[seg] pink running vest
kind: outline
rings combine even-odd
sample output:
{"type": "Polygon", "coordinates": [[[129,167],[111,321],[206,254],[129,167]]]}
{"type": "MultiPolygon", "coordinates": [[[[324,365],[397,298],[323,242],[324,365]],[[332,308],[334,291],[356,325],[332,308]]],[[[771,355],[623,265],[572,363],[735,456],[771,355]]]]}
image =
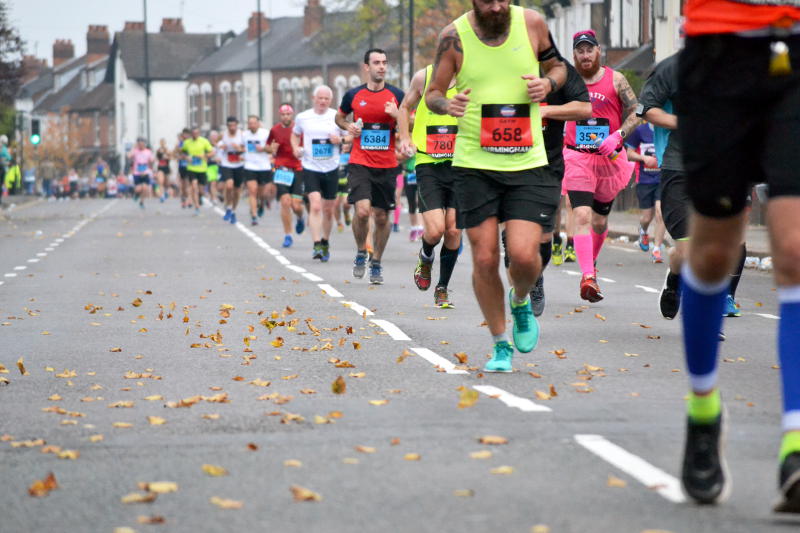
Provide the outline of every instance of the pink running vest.
{"type": "MultiPolygon", "coordinates": [[[[613,80],[614,70],[607,66],[603,66],[605,73],[599,81],[593,84],[586,84],[592,106],[592,119],[607,119],[608,133],[612,133],[620,128],[622,117],[622,104],[615,88],[613,80]]],[[[566,122],[565,145],[570,146],[576,146],[576,123],[581,131],[596,131],[597,126],[591,125],[591,121],[581,121],[577,124],[574,120],[566,122]],[[589,125],[582,128],[583,123],[589,123],[589,125]]],[[[579,140],[578,145],[584,144],[585,140],[579,140]]]]}

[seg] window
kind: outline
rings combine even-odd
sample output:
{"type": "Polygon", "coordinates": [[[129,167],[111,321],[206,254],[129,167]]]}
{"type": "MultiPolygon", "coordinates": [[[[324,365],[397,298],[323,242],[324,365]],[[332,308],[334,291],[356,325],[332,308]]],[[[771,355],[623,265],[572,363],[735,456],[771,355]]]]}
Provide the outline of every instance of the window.
{"type": "Polygon", "coordinates": [[[206,83],[201,86],[202,102],[202,127],[206,129],[210,128],[212,123],[211,110],[212,87],[206,83]]]}
{"type": "Polygon", "coordinates": [[[226,121],[228,116],[231,114],[230,103],[230,95],[231,87],[230,83],[226,81],[220,84],[219,90],[221,95],[221,121],[226,121]]]}
{"type": "Polygon", "coordinates": [[[281,78],[278,82],[278,89],[280,93],[280,102],[287,102],[291,100],[291,96],[290,94],[291,88],[291,84],[288,78],[281,78]]]}
{"type": "Polygon", "coordinates": [[[188,127],[192,127],[198,124],[198,107],[199,87],[196,85],[190,85],[188,92],[188,106],[187,123],[188,127]]]}
{"type": "Polygon", "coordinates": [[[146,133],[146,119],[145,106],[142,102],[138,104],[137,137],[145,137],[146,133]]]}
{"type": "Polygon", "coordinates": [[[242,83],[239,81],[237,81],[234,86],[234,93],[236,101],[235,110],[236,108],[236,114],[241,122],[244,122],[246,120],[246,116],[244,112],[243,98],[242,83]]]}
{"type": "Polygon", "coordinates": [[[101,132],[100,115],[100,111],[95,111],[93,119],[94,121],[94,142],[95,146],[100,146],[101,142],[101,132]]]}
{"type": "Polygon", "coordinates": [[[340,75],[341,76],[337,76],[334,82],[336,101],[341,102],[347,90],[347,81],[345,77],[340,75]]]}

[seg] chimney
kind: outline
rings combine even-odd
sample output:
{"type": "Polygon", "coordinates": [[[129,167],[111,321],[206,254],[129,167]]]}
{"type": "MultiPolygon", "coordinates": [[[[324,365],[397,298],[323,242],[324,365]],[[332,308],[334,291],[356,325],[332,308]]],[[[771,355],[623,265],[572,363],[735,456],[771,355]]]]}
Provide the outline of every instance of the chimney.
{"type": "Polygon", "coordinates": [[[184,27],[181,18],[163,18],[160,30],[161,33],[185,33],[184,27]]]}
{"type": "Polygon", "coordinates": [[[134,32],[139,31],[144,32],[145,30],[144,22],[134,21],[126,21],[123,31],[126,32],[134,32]]]}
{"type": "Polygon", "coordinates": [[[108,55],[110,48],[110,37],[108,27],[104,25],[90,25],[86,34],[87,44],[87,63],[91,63],[108,55]]]}
{"type": "Polygon", "coordinates": [[[70,40],[57,39],[53,45],[53,66],[56,67],[65,62],[73,58],[74,58],[74,45],[70,40]]]}
{"type": "Polygon", "coordinates": [[[320,5],[320,0],[309,0],[304,10],[304,17],[303,32],[305,37],[310,37],[322,29],[324,16],[325,16],[325,8],[320,5]]]}
{"type": "Polygon", "coordinates": [[[24,55],[22,61],[22,76],[21,83],[23,84],[38,77],[45,68],[47,68],[47,64],[46,59],[42,59],[38,58],[33,55],[24,55]]]}
{"type": "Polygon", "coordinates": [[[261,21],[261,33],[268,33],[270,24],[268,19],[264,16],[263,12],[253,12],[251,16],[248,21],[248,41],[254,40],[258,38],[258,21],[260,15],[261,21]]]}

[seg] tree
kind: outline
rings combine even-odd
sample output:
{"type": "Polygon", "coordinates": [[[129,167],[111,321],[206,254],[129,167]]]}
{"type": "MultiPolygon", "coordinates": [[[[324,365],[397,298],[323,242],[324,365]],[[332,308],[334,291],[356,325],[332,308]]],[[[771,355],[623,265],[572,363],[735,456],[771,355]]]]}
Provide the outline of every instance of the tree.
{"type": "Polygon", "coordinates": [[[0,0],[0,81],[0,120],[0,133],[6,134],[9,138],[13,138],[13,118],[9,120],[9,115],[13,115],[13,109],[14,99],[19,89],[22,72],[22,55],[24,51],[24,43],[19,34],[18,30],[10,25],[8,4],[5,0],[0,0]]]}

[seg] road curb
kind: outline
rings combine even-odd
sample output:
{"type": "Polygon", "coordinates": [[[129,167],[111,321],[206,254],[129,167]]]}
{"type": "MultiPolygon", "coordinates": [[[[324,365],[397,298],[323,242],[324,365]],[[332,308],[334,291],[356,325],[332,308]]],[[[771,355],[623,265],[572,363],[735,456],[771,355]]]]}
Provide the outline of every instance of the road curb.
{"type": "MultiPolygon", "coordinates": [[[[631,233],[629,232],[616,230],[609,228],[608,237],[612,239],[618,239],[619,237],[626,236],[628,237],[629,241],[632,245],[638,241],[639,237],[638,233],[631,233]]],[[[748,248],[747,253],[747,257],[758,257],[759,259],[771,256],[771,253],[768,251],[762,251],[752,250],[748,248]]],[[[671,242],[668,238],[667,240],[671,242]]]]}

